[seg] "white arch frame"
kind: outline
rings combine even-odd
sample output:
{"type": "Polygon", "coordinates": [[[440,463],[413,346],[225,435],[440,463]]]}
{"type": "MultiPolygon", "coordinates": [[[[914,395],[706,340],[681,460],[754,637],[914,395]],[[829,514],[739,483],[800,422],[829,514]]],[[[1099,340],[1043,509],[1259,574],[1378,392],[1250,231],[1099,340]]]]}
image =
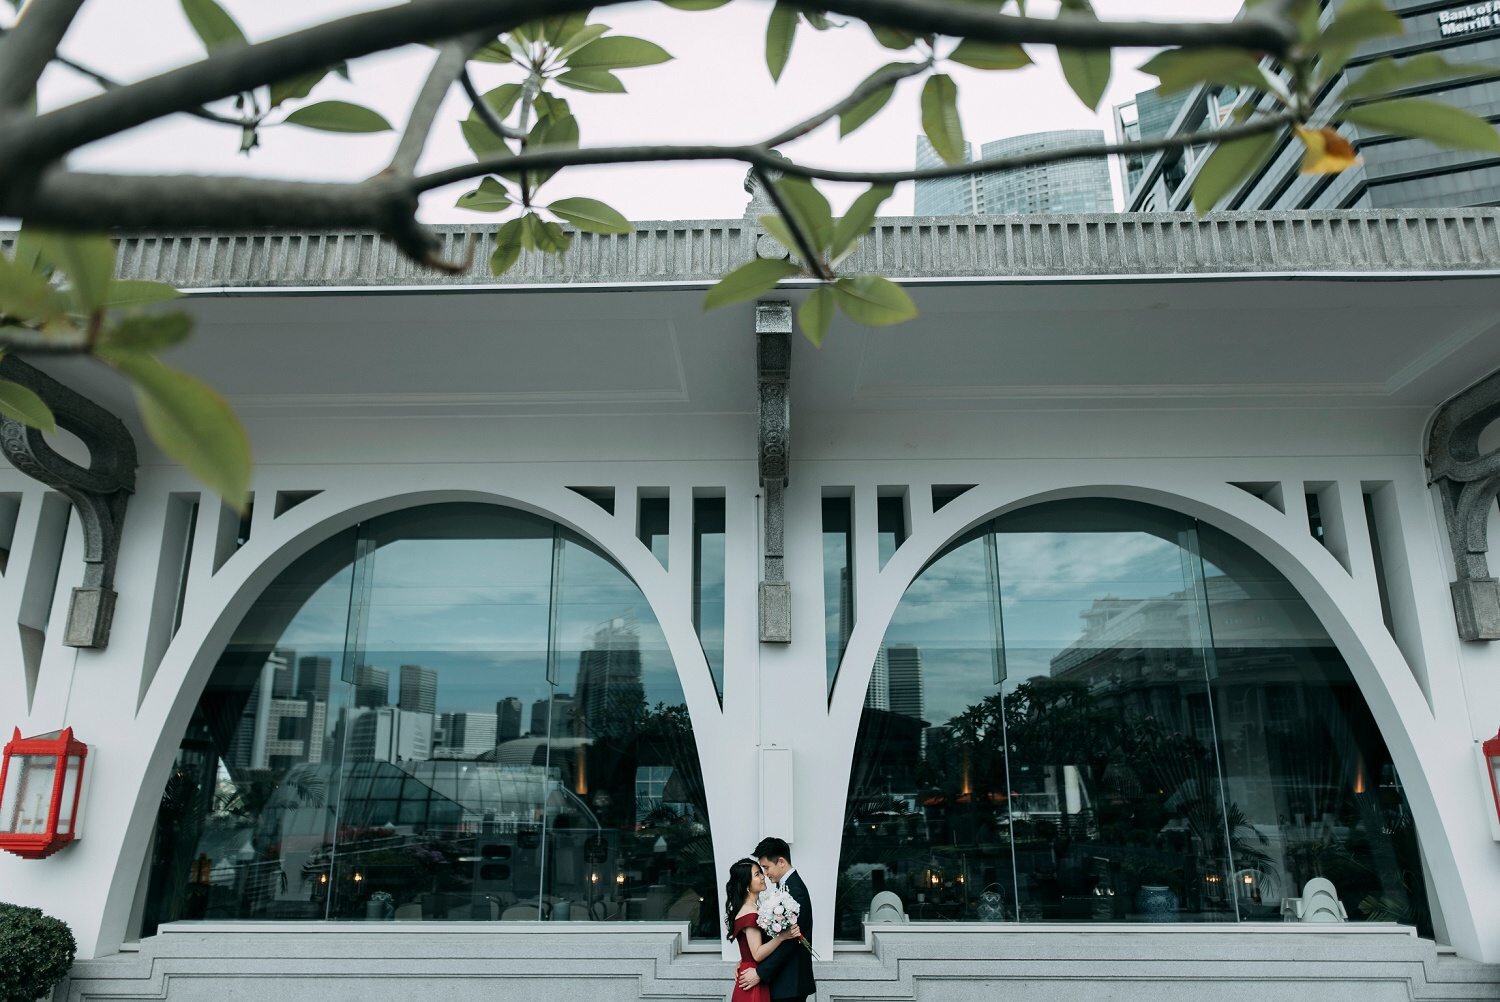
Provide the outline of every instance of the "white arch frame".
{"type": "MultiPolygon", "coordinates": [[[[1402,776],[1435,892],[1443,910],[1450,939],[1464,955],[1491,961],[1500,960],[1500,948],[1483,937],[1477,899],[1463,875],[1495,870],[1494,850],[1471,776],[1475,764],[1467,734],[1455,735],[1437,716],[1375,607],[1372,621],[1365,583],[1355,579],[1293,518],[1228,482],[1194,482],[1192,495],[1132,476],[1098,480],[1085,475],[1048,477],[1046,489],[1030,489],[1018,483],[980,483],[923,520],[874,579],[860,576],[867,587],[858,596],[859,614],[848,641],[829,707],[829,725],[836,734],[855,734],[878,647],[906,589],[933,558],[965,532],[986,521],[1035,504],[1067,498],[1102,497],[1143,502],[1191,516],[1220,529],[1257,551],[1285,576],[1318,617],[1349,666],[1402,776]]],[[[854,751],[852,739],[838,754],[822,794],[840,791],[839,804],[846,798],[854,751]]],[[[824,846],[819,861],[837,867],[837,847],[824,846]]],[[[822,907],[832,914],[831,888],[822,907]]]]}

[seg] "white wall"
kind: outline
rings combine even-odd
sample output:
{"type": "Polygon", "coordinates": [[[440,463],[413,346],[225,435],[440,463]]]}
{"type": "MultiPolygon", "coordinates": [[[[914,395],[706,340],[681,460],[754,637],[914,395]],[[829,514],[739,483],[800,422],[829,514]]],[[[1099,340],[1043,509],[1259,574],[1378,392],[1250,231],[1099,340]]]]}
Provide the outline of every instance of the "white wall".
{"type": "MultiPolygon", "coordinates": [[[[264,585],[312,542],[372,514],[416,503],[485,498],[542,512],[590,536],[631,574],[652,604],[679,667],[697,735],[721,871],[763,835],[755,775],[758,746],[791,748],[796,766],[794,854],[814,893],[819,951],[829,954],[844,797],[864,686],[881,634],[907,583],[954,536],[997,511],[1056,496],[1109,495],[1167,505],[1217,525],[1261,551],[1299,588],[1343,651],[1389,744],[1415,812],[1449,937],[1467,957],[1500,962],[1500,897],[1472,889],[1500,887],[1500,849],[1491,836],[1473,756],[1473,740],[1494,729],[1500,649],[1456,642],[1447,595],[1444,537],[1426,491],[1419,455],[1422,411],[1299,408],[1294,410],[1175,409],[794,413],[793,464],[787,499],[787,570],[794,600],[792,644],[759,645],[755,619],[759,526],[752,414],[389,418],[249,415],[259,458],[251,541],[213,573],[218,503],[201,506],[184,622],[157,667],[144,663],[172,494],[199,490],[180,470],[146,466],[130,508],[117,581],[120,598],[110,649],[78,652],[58,646],[67,592],[82,575],[76,526],[70,530],[35,696],[29,702],[16,629],[0,629],[0,726],[34,734],[70,723],[92,750],[81,842],[45,862],[0,858],[0,897],[45,908],[71,922],[84,957],[111,953],[123,939],[163,781],[187,719],[227,634],[264,585]],[[725,695],[721,712],[691,622],[691,498],[695,488],[725,492],[728,523],[725,695]],[[857,622],[830,706],[825,681],[819,500],[825,487],[855,489],[857,622]],[[1382,537],[1387,566],[1402,565],[1407,575],[1390,589],[1401,610],[1394,639],[1382,620],[1363,520],[1362,489],[1383,489],[1398,539],[1382,537]],[[872,511],[877,487],[907,486],[913,502],[911,536],[883,569],[875,559],[872,511]],[[663,485],[673,500],[668,572],[635,539],[635,489],[663,485]],[[1307,482],[1333,483],[1349,543],[1341,560],[1310,537],[1301,498],[1307,482]],[[976,488],[934,514],[926,502],[932,483],[973,483],[976,488]],[[614,517],[565,488],[614,484],[619,504],[614,517]],[[1238,481],[1284,484],[1285,513],[1231,484],[1238,481]],[[323,492],[273,519],[275,491],[323,492]]],[[[9,472],[0,489],[22,493],[15,545],[0,590],[0,623],[20,613],[44,490],[9,472]]]]}

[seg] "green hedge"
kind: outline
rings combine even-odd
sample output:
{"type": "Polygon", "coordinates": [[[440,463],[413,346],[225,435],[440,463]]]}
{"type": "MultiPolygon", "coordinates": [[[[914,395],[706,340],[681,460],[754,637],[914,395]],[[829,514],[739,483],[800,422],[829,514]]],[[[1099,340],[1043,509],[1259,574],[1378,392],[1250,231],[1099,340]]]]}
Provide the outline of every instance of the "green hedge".
{"type": "Polygon", "coordinates": [[[38,909],[0,903],[0,1002],[32,1002],[50,995],[54,987],[67,973],[75,957],[76,943],[66,923],[45,914],[38,909]]]}

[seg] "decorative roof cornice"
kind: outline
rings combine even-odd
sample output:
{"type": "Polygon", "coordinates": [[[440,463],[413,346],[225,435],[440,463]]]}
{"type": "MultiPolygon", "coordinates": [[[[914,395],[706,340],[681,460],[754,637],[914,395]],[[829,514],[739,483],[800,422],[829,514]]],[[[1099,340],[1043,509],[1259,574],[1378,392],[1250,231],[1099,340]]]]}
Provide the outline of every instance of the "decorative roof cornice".
{"type": "MultiPolygon", "coordinates": [[[[840,269],[847,273],[875,272],[897,279],[1130,278],[1198,276],[1439,274],[1500,271],[1500,209],[1362,211],[1178,213],[883,218],[840,269]]],[[[592,285],[654,285],[711,282],[752,256],[759,227],[743,219],[642,222],[624,236],[575,233],[571,250],[560,256],[528,254],[498,282],[488,271],[494,225],[436,226],[446,259],[472,261],[460,275],[443,275],[414,264],[374,233],[271,233],[139,235],[122,238],[119,277],[163,281],[184,289],[201,289],[592,285]]],[[[0,246],[8,249],[14,234],[3,234],[0,246]]]]}

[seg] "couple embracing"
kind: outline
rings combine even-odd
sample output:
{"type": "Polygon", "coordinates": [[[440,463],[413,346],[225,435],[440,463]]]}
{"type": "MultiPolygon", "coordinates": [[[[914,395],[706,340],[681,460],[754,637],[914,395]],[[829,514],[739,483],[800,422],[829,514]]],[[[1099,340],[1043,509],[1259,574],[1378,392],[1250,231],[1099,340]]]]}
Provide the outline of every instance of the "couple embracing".
{"type": "Polygon", "coordinates": [[[726,886],[726,920],[727,938],[738,942],[740,958],[731,1002],[801,1002],[815,991],[810,942],[813,924],[811,899],[803,879],[792,867],[788,843],[781,838],[765,837],[749,857],[732,864],[726,886]]]}

